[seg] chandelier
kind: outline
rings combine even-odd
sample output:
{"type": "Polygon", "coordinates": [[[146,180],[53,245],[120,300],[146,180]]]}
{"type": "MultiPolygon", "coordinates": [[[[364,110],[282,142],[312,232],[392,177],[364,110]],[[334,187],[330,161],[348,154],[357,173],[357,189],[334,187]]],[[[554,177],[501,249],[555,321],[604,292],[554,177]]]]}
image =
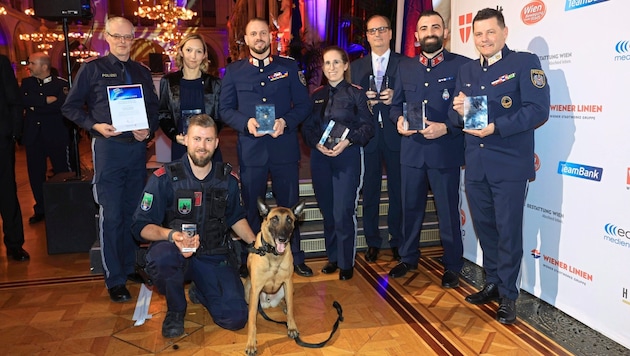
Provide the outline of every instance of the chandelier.
{"type": "Polygon", "coordinates": [[[197,13],[184,7],[177,6],[174,0],[158,0],[160,3],[156,5],[149,5],[150,0],[140,0],[137,11],[135,11],[133,15],[157,21],[157,27],[165,30],[166,31],[173,31],[177,26],[178,20],[189,20],[198,14],[197,13]]]}
{"type": "Polygon", "coordinates": [[[4,6],[0,6],[0,15],[6,15],[7,13],[7,12],[4,6]]]}
{"type": "Polygon", "coordinates": [[[30,41],[36,43],[38,43],[37,47],[39,50],[46,51],[50,50],[52,48],[52,44],[56,42],[64,41],[65,38],[63,34],[59,34],[51,32],[48,32],[48,28],[44,25],[44,21],[42,18],[41,22],[42,24],[39,29],[40,32],[36,32],[29,34],[20,34],[19,39],[23,41],[30,41]]]}

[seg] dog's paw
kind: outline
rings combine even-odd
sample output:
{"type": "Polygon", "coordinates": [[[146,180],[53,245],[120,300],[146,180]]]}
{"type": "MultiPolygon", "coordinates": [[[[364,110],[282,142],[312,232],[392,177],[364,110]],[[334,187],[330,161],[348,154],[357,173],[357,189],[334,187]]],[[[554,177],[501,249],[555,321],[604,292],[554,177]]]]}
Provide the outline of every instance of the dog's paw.
{"type": "Polygon", "coordinates": [[[255,344],[251,345],[252,344],[247,344],[246,347],[245,352],[247,356],[255,356],[257,353],[257,349],[255,344]]]}
{"type": "Polygon", "coordinates": [[[299,333],[297,329],[295,328],[293,329],[288,329],[288,336],[292,339],[296,339],[298,337],[299,333]]]}

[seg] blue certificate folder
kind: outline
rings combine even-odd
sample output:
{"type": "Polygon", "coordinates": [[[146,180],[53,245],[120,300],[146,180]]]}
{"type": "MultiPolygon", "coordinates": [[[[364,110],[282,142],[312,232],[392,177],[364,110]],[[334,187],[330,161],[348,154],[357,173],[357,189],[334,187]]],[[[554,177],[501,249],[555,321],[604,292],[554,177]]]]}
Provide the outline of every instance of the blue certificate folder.
{"type": "Polygon", "coordinates": [[[141,84],[134,84],[130,85],[108,86],[107,89],[108,100],[112,123],[117,132],[123,132],[141,129],[145,129],[149,128],[145,104],[143,94],[143,89],[141,84]]]}
{"type": "Polygon", "coordinates": [[[464,123],[464,129],[481,129],[485,128],[488,124],[488,105],[487,96],[470,96],[465,98],[464,103],[464,115],[463,119],[464,123]]]}
{"type": "Polygon", "coordinates": [[[332,149],[338,143],[346,138],[350,130],[344,125],[340,123],[335,122],[334,120],[330,120],[320,139],[319,143],[329,149],[332,149]]]}
{"type": "Polygon", "coordinates": [[[273,133],[274,131],[273,127],[275,122],[275,105],[271,104],[266,104],[262,105],[256,105],[255,109],[256,111],[256,119],[259,125],[257,132],[260,133],[273,133]]]}

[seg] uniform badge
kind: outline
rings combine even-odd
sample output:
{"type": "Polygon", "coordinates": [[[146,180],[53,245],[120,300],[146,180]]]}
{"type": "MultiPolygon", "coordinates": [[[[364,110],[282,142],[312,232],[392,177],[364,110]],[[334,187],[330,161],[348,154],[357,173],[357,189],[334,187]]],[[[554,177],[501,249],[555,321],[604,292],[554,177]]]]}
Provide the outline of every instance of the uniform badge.
{"type": "Polygon", "coordinates": [[[305,77],[303,72],[302,71],[298,71],[298,76],[301,83],[305,86],[307,85],[305,77]]]}
{"type": "Polygon", "coordinates": [[[145,192],[141,201],[141,209],[144,211],[148,211],[151,209],[153,200],[153,194],[145,192]]]}
{"type": "Polygon", "coordinates": [[[531,72],[531,80],[534,86],[538,88],[544,88],[546,84],[546,80],[545,75],[543,70],[539,69],[532,69],[531,72]]]}
{"type": "Polygon", "coordinates": [[[509,109],[512,105],[512,99],[508,96],[503,96],[501,99],[501,104],[505,109],[509,109]]]}
{"type": "Polygon", "coordinates": [[[190,198],[179,198],[177,202],[177,204],[178,212],[183,215],[189,214],[191,212],[192,204],[192,199],[190,198]]]}
{"type": "Polygon", "coordinates": [[[194,192],[194,202],[195,206],[201,206],[202,200],[202,192],[194,192]]]}
{"type": "Polygon", "coordinates": [[[449,100],[450,96],[450,95],[447,89],[444,89],[442,95],[442,99],[446,101],[447,100],[449,100]]]}

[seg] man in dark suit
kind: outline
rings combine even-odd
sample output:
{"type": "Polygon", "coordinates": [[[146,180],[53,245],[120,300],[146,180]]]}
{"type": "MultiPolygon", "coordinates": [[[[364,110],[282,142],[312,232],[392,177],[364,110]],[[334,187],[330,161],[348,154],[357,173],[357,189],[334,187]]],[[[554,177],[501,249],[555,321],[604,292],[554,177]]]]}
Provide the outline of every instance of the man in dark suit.
{"type": "Polygon", "coordinates": [[[419,56],[401,61],[399,65],[390,117],[397,125],[397,129],[403,136],[401,143],[401,161],[403,216],[403,231],[404,241],[400,248],[401,262],[388,273],[392,277],[402,277],[410,270],[416,269],[420,255],[419,240],[423,222],[429,183],[434,197],[439,221],[440,238],[444,249],[442,261],[445,267],[442,283],[443,288],[456,288],[459,284],[459,273],[463,265],[463,249],[459,213],[460,168],[464,162],[464,144],[462,131],[448,120],[448,113],[454,93],[456,76],[459,68],[470,60],[465,57],[451,53],[443,48],[443,41],[449,35],[440,13],[430,10],[421,13],[417,25],[415,34],[417,41],[421,44],[422,52],[419,56]],[[409,106],[425,106],[420,118],[420,127],[411,129],[403,115],[403,102],[409,106]],[[427,126],[423,130],[422,121],[427,126]]]}
{"type": "Polygon", "coordinates": [[[22,121],[19,89],[11,63],[6,56],[0,54],[0,82],[2,86],[0,93],[0,212],[7,255],[18,261],[25,261],[30,258],[29,254],[23,249],[24,239],[22,216],[17,194],[17,188],[15,180],[15,143],[20,139],[22,132],[22,121]]]}
{"type": "Polygon", "coordinates": [[[25,110],[25,119],[24,136],[22,141],[26,148],[27,165],[31,189],[35,200],[34,215],[29,218],[29,225],[44,220],[44,200],[43,185],[46,180],[47,166],[47,159],[50,159],[54,174],[70,171],[68,126],[61,112],[61,107],[65,101],[69,88],[67,80],[51,75],[51,61],[49,56],[41,51],[29,55],[28,67],[32,77],[23,79],[21,86],[22,99],[25,110]]]}
{"type": "Polygon", "coordinates": [[[400,258],[398,248],[402,240],[402,217],[400,159],[400,146],[401,136],[389,118],[390,107],[393,96],[392,87],[396,78],[395,72],[402,55],[391,51],[390,44],[392,33],[390,19],[381,15],[376,15],[368,19],[366,32],[371,51],[369,55],[355,61],[351,65],[351,82],[361,86],[368,96],[374,119],[377,123],[374,137],[368,143],[364,149],[364,160],[365,164],[364,183],[362,190],[363,200],[363,228],[368,248],[365,257],[368,262],[375,262],[382,243],[379,228],[379,211],[383,166],[384,162],[387,175],[387,187],[389,202],[387,224],[390,237],[389,242],[395,260],[400,258]],[[379,98],[372,87],[376,82],[380,82],[379,98]],[[370,84],[370,76],[377,78],[374,83],[370,84]],[[385,75],[385,79],[377,79],[385,75]]]}
{"type": "Polygon", "coordinates": [[[511,51],[505,44],[508,32],[502,13],[494,9],[487,8],[479,11],[473,20],[474,43],[481,55],[479,60],[471,61],[461,68],[457,81],[456,91],[459,95],[453,99],[453,110],[449,114],[454,123],[461,123],[464,112],[464,101],[467,96],[487,96],[488,125],[481,129],[465,129],[466,150],[465,155],[466,164],[465,185],[473,225],[483,251],[483,265],[486,276],[486,284],[480,292],[467,296],[466,301],[472,304],[484,304],[500,299],[500,305],[495,318],[504,325],[516,322],[516,300],[519,294],[519,278],[523,249],[522,234],[523,210],[529,180],[535,178],[534,157],[534,129],[543,124],[549,116],[550,92],[538,56],[531,53],[511,51]]]}
{"type": "MultiPolygon", "coordinates": [[[[259,197],[264,197],[266,193],[268,177],[271,176],[273,193],[278,205],[288,207],[296,205],[299,198],[299,167],[300,153],[297,134],[299,125],[310,114],[311,106],[304,76],[293,59],[271,55],[272,36],[267,21],[255,17],[247,23],[244,39],[250,51],[249,57],[230,64],[227,68],[222,82],[219,106],[219,113],[222,120],[238,132],[238,154],[243,203],[247,212],[247,219],[253,231],[258,232],[262,223],[256,202],[259,197]],[[274,104],[275,110],[273,133],[259,133],[256,117],[256,106],[263,104],[274,104]]],[[[301,249],[299,228],[295,227],[291,243],[291,247],[294,260],[294,271],[301,276],[313,276],[313,271],[304,263],[305,255],[301,249]]],[[[240,271],[241,276],[247,276],[246,257],[241,256],[243,264],[240,271]]]]}

